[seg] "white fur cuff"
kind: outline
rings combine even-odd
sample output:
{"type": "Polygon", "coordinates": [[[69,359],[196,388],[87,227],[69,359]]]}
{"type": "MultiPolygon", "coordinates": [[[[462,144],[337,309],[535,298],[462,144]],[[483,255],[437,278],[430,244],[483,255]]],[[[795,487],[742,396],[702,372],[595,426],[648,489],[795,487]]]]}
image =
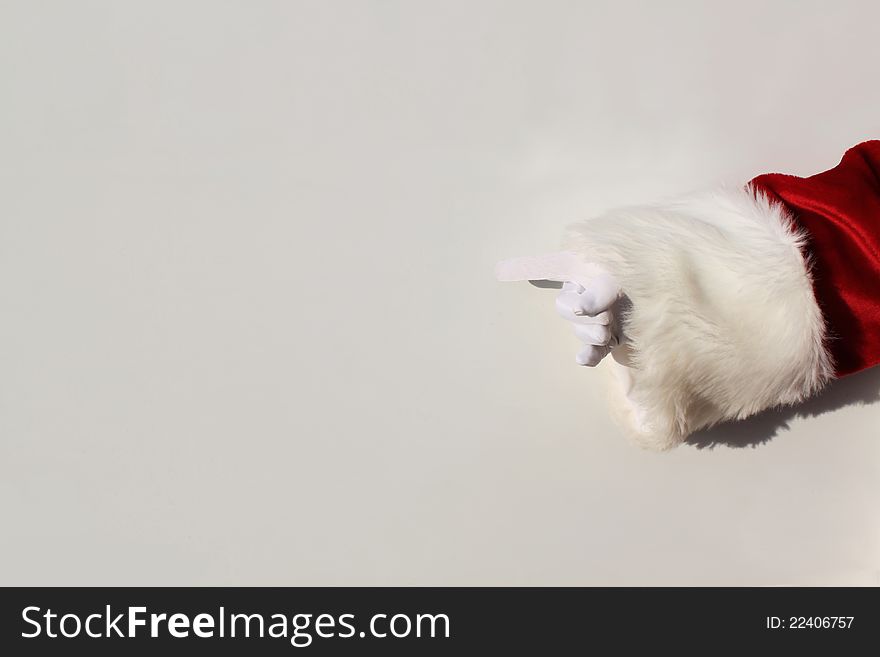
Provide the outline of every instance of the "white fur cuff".
{"type": "Polygon", "coordinates": [[[785,210],[748,188],[695,195],[662,205],[625,208],[570,227],[564,244],[589,262],[600,263],[617,278],[633,306],[624,319],[627,344],[614,351],[616,409],[618,417],[640,445],[664,450],[682,442],[690,433],[725,420],[744,418],[770,407],[798,402],[819,390],[833,375],[833,364],[824,343],[825,325],[813,292],[802,236],[795,230],[785,210]]]}

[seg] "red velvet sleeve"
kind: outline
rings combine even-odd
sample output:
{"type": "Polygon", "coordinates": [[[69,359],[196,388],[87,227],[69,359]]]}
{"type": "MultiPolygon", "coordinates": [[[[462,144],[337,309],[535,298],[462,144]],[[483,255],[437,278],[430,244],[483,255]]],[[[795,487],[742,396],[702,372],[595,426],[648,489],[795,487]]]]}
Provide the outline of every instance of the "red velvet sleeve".
{"type": "Polygon", "coordinates": [[[837,375],[844,376],[880,363],[880,141],[874,140],[859,144],[848,151],[837,166],[825,172],[805,178],[775,173],[758,176],[749,183],[753,189],[786,206],[797,225],[806,231],[815,294],[825,319],[828,337],[827,348],[833,356],[837,375]]]}

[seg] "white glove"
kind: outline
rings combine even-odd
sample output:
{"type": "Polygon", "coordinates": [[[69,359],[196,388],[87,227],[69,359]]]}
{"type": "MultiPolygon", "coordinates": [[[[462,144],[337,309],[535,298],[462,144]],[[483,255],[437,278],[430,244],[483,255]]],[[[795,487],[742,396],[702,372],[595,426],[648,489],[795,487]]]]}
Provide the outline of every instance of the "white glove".
{"type": "Polygon", "coordinates": [[[586,287],[574,281],[565,281],[556,302],[557,312],[566,320],[572,323],[575,335],[583,344],[575,358],[578,365],[594,367],[617,346],[623,342],[620,317],[621,305],[624,298],[615,279],[609,275],[602,275],[590,281],[586,287]]]}
{"type": "Polygon", "coordinates": [[[502,281],[545,280],[563,282],[562,291],[556,299],[557,312],[566,320],[572,322],[575,335],[584,345],[578,352],[575,359],[579,365],[594,367],[617,346],[623,342],[620,314],[625,304],[625,298],[616,279],[602,267],[594,263],[588,263],[572,252],[559,252],[540,256],[513,258],[500,262],[496,269],[497,278],[502,281]]]}

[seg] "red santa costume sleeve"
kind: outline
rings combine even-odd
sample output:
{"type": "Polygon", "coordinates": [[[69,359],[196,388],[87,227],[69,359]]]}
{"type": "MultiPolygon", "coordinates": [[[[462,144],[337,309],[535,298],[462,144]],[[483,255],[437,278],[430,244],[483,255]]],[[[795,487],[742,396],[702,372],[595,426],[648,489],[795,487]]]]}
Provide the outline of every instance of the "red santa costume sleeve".
{"type": "Polygon", "coordinates": [[[663,449],[679,444],[692,432],[724,420],[743,418],[773,406],[796,403],[820,390],[830,380],[880,363],[880,141],[869,141],[852,148],[834,169],[806,178],[775,174],[760,175],[743,188],[698,194],[661,204],[620,209],[569,228],[564,245],[586,262],[599,263],[615,276],[632,304],[624,318],[626,342],[614,351],[614,410],[631,435],[644,446],[663,449]]]}
{"type": "Polygon", "coordinates": [[[863,142],[848,151],[837,166],[825,172],[806,178],[777,174],[764,174],[749,183],[756,193],[761,193],[783,206],[796,225],[806,232],[805,250],[809,258],[814,290],[826,324],[826,346],[831,352],[837,376],[844,376],[880,363],[880,141],[863,142]]]}

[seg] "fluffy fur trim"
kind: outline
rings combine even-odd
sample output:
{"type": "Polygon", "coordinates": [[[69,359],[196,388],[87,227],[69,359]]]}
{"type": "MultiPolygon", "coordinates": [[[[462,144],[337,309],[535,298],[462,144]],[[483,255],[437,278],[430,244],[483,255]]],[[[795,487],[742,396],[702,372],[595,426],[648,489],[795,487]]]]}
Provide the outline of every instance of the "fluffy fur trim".
{"type": "Polygon", "coordinates": [[[834,367],[825,344],[825,325],[813,291],[802,235],[795,228],[785,209],[749,188],[701,193],[663,204],[621,209],[569,228],[564,245],[586,260],[602,264],[617,277],[632,304],[624,318],[625,343],[613,352],[615,410],[619,419],[639,445],[664,450],[681,443],[690,433],[722,421],[744,418],[771,407],[795,403],[818,391],[833,375],[834,367]]]}

